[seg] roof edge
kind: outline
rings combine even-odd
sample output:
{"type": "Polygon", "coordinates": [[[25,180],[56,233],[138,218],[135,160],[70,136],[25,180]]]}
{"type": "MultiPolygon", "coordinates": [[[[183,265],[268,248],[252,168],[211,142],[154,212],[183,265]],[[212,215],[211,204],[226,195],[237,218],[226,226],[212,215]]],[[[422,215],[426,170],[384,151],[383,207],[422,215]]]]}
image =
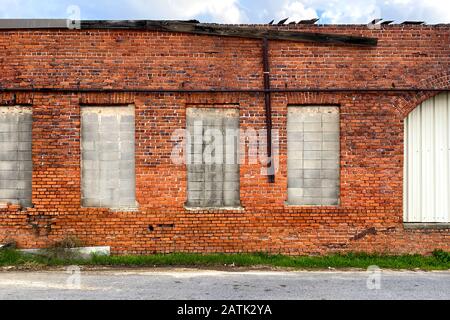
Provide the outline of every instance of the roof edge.
{"type": "Polygon", "coordinates": [[[80,21],[65,19],[4,19],[0,21],[0,30],[11,29],[90,29],[117,29],[142,30],[168,32],[188,33],[201,35],[235,37],[258,39],[282,40],[302,42],[314,42],[341,45],[370,46],[376,46],[379,40],[374,38],[350,35],[334,34],[330,34],[315,32],[306,32],[299,30],[292,30],[281,28],[262,28],[257,26],[208,24],[202,23],[195,20],[182,21],[178,20],[84,20],[80,21]]]}
{"type": "MultiPolygon", "coordinates": [[[[319,27],[325,27],[329,26],[338,27],[367,27],[367,24],[323,24],[305,25],[301,24],[289,25],[249,24],[230,24],[208,23],[201,23],[196,20],[85,20],[57,19],[0,19],[0,29],[60,29],[62,28],[75,29],[75,21],[81,29],[93,29],[92,25],[95,24],[96,28],[111,29],[121,28],[124,29],[136,29],[140,28],[144,29],[148,26],[156,23],[163,24],[177,24],[177,23],[208,26],[235,27],[265,27],[275,29],[295,30],[296,26],[319,27]]],[[[426,24],[403,24],[397,24],[383,25],[384,28],[396,26],[399,27],[419,27],[450,26],[450,23],[426,24]]]]}

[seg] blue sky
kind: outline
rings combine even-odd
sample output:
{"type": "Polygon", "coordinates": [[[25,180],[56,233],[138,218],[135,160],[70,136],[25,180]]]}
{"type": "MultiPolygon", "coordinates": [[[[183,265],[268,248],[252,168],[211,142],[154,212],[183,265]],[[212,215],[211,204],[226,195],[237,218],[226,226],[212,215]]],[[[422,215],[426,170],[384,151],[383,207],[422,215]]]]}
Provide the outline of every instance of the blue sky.
{"type": "Polygon", "coordinates": [[[439,23],[450,23],[450,0],[316,0],[164,0],[44,0],[0,0],[0,18],[69,18],[71,13],[70,6],[78,6],[82,19],[198,19],[203,22],[236,23],[266,23],[273,19],[280,19],[289,17],[291,22],[303,19],[320,18],[320,23],[367,23],[375,18],[382,18],[399,22],[407,20],[418,20],[425,21],[430,24],[439,23]]]}

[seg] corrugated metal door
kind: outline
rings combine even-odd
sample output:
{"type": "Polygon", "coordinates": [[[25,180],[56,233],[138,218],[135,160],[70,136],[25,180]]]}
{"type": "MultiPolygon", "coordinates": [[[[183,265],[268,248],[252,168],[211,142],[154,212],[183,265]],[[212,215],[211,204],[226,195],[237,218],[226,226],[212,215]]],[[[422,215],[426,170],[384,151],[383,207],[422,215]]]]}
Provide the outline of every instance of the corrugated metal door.
{"type": "Polygon", "coordinates": [[[427,223],[450,222],[450,97],[450,93],[443,93],[424,102],[411,112],[405,120],[405,179],[404,194],[405,222],[422,222],[427,223]]]}

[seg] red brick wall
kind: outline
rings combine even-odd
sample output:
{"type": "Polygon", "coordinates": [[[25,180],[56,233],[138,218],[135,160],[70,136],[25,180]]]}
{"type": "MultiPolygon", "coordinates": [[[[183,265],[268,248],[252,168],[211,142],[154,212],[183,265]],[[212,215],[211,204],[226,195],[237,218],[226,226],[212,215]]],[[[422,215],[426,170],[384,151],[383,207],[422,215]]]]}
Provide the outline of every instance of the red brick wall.
{"type": "MultiPolygon", "coordinates": [[[[250,252],[261,251],[294,254],[320,254],[338,251],[416,252],[427,253],[438,248],[450,251],[450,230],[405,230],[402,222],[403,140],[403,119],[416,105],[433,94],[422,92],[384,92],[366,93],[278,93],[273,96],[274,128],[280,131],[280,169],[273,185],[260,173],[261,165],[241,165],[241,200],[244,211],[191,212],[184,209],[186,198],[186,167],[173,164],[170,158],[173,146],[171,136],[174,130],[184,128],[186,106],[239,104],[242,128],[264,129],[265,125],[264,96],[257,93],[162,94],[102,93],[0,93],[0,104],[27,104],[33,106],[33,208],[23,209],[12,206],[0,210],[0,240],[15,239],[21,247],[44,247],[69,235],[78,237],[88,245],[110,245],[114,253],[190,252],[250,252]],[[136,108],[136,163],[138,212],[113,212],[107,209],[80,208],[80,108],[82,104],[105,105],[134,104],[136,108]],[[286,115],[288,104],[340,105],[341,119],[341,205],[337,207],[287,207],[286,115]]],[[[38,87],[131,89],[136,88],[207,89],[211,88],[262,89],[261,41],[254,40],[136,31],[91,30],[84,31],[0,31],[0,87],[38,87]]],[[[270,42],[272,81],[275,88],[311,87],[316,88],[343,87],[360,88],[423,87],[450,88],[450,25],[436,26],[391,26],[378,30],[370,30],[364,26],[336,26],[296,27],[312,31],[371,36],[380,38],[378,48],[368,48],[275,41],[270,42]]]]}

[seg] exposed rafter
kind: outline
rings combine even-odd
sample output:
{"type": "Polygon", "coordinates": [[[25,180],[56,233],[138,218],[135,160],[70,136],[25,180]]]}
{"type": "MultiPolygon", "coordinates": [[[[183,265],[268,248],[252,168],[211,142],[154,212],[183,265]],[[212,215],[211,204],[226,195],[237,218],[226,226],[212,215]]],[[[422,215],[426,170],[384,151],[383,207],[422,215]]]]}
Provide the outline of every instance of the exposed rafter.
{"type": "Polygon", "coordinates": [[[373,20],[368,24],[370,24],[374,25],[382,21],[384,19],[378,18],[373,20]]]}
{"type": "Polygon", "coordinates": [[[303,25],[310,25],[310,24],[312,25],[319,21],[319,19],[317,18],[313,18],[315,19],[303,20],[299,21],[298,24],[303,25]]]}
{"type": "Polygon", "coordinates": [[[426,22],[422,21],[406,21],[400,24],[404,25],[422,25],[426,22]]]}
{"type": "Polygon", "coordinates": [[[284,19],[279,21],[278,24],[278,25],[282,25],[290,18],[286,18],[284,19]]]}

